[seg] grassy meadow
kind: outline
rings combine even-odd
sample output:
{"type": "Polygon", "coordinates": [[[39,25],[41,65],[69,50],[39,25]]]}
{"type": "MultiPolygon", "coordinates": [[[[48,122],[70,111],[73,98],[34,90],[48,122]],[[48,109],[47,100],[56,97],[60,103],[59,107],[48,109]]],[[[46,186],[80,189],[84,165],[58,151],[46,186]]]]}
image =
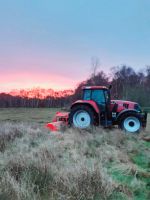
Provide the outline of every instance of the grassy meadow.
{"type": "Polygon", "coordinates": [[[150,143],[143,140],[143,136],[150,136],[150,116],[148,119],[148,125],[146,130],[137,135],[128,135],[117,129],[111,130],[96,128],[91,132],[78,130],[69,128],[62,132],[52,133],[44,128],[44,124],[50,121],[55,113],[58,109],[29,109],[20,108],[18,109],[0,109],[0,200],[104,200],[150,200],[150,143]]]}
{"type": "Polygon", "coordinates": [[[56,112],[60,110],[59,108],[50,108],[52,109],[46,108],[7,108],[0,108],[0,121],[9,122],[25,122],[36,123],[43,124],[51,121],[56,112]]]}

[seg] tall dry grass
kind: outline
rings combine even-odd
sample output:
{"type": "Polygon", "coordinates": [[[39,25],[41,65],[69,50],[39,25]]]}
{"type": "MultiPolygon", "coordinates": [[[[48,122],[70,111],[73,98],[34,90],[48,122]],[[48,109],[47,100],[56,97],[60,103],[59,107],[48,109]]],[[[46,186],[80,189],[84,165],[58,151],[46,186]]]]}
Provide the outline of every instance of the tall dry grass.
{"type": "MultiPolygon", "coordinates": [[[[100,129],[95,129],[91,132],[72,129],[68,129],[63,133],[51,133],[47,130],[36,125],[7,123],[1,123],[0,126],[0,199],[3,200],[43,200],[47,199],[52,200],[83,200],[116,199],[113,195],[119,193],[125,198],[130,199],[133,195],[131,188],[125,186],[113,179],[108,168],[114,163],[114,170],[122,170],[122,171],[130,174],[131,170],[130,167],[134,168],[128,154],[136,150],[140,136],[132,136],[126,135],[117,130],[108,131],[100,129]]],[[[132,183],[133,188],[143,183],[136,181],[132,183]]],[[[139,170],[138,168],[135,172],[139,170]]]]}

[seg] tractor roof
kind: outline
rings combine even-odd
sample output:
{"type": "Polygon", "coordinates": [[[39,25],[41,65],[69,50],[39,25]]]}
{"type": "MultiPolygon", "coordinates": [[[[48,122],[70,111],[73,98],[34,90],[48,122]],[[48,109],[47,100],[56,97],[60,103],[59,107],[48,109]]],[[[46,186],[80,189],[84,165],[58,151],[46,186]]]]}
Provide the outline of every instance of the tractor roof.
{"type": "Polygon", "coordinates": [[[108,90],[109,89],[105,86],[83,86],[82,89],[102,89],[100,90],[104,89],[108,90]]]}

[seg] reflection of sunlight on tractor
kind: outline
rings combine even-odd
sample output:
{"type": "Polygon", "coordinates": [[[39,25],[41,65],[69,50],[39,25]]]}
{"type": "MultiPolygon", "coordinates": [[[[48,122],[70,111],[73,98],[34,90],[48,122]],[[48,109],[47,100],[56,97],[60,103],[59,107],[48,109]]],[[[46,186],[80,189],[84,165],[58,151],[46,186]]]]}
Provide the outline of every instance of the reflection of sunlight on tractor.
{"type": "Polygon", "coordinates": [[[55,131],[59,130],[61,126],[69,125],[77,128],[84,129],[88,128],[91,126],[97,126],[110,127],[116,125],[123,130],[132,133],[140,132],[141,128],[146,128],[147,113],[142,113],[141,109],[138,103],[129,101],[117,100],[111,100],[110,89],[104,86],[84,86],[83,89],[83,96],[82,100],[78,100],[71,105],[70,112],[57,112],[52,122],[47,124],[47,126],[51,131],[55,131]]]}

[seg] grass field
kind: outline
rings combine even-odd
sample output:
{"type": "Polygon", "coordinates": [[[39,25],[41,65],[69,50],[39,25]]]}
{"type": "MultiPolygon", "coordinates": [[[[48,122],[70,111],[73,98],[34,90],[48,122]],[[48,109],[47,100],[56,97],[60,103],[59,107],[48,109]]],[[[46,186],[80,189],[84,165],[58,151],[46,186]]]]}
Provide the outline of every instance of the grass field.
{"type": "Polygon", "coordinates": [[[150,112],[150,107],[144,107],[142,108],[145,112],[146,110],[149,114],[150,112]]]}
{"type": "Polygon", "coordinates": [[[150,142],[143,141],[141,137],[150,135],[150,116],[148,119],[148,125],[146,130],[138,135],[127,135],[117,129],[111,130],[105,130],[98,128],[94,129],[92,133],[87,131],[81,131],[69,128],[65,132],[51,133],[43,127],[44,123],[51,121],[53,115],[59,109],[0,109],[0,200],[88,200],[101,200],[105,199],[112,200],[150,200],[150,142]]]}
{"type": "Polygon", "coordinates": [[[50,108],[52,109],[46,108],[12,108],[0,108],[0,121],[15,122],[30,122],[42,124],[46,123],[51,121],[56,112],[60,110],[59,108],[50,108]]]}

